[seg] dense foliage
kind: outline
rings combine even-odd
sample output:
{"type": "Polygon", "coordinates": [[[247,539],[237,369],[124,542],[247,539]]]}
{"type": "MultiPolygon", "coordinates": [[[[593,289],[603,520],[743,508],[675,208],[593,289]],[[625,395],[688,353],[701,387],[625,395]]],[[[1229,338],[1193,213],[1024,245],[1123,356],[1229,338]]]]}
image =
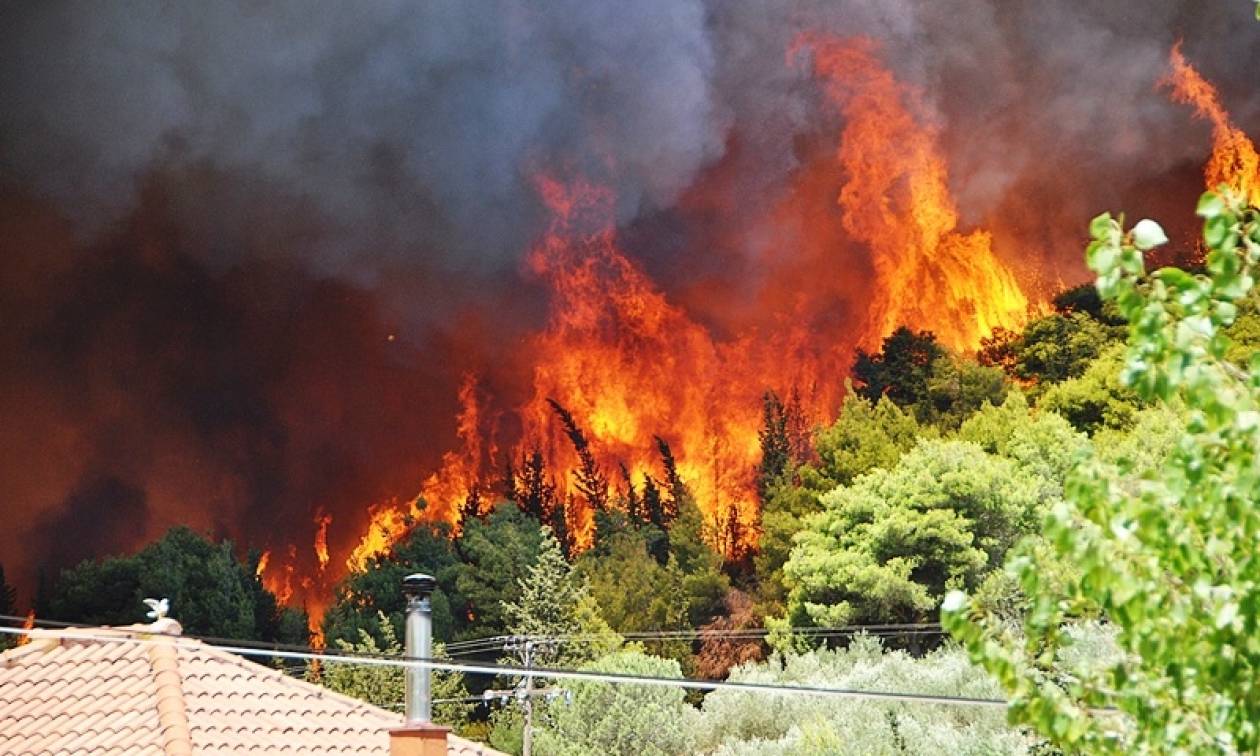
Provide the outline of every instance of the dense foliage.
{"type": "Polygon", "coordinates": [[[1260,664],[1260,584],[1256,577],[1256,545],[1260,530],[1256,497],[1260,484],[1260,356],[1244,368],[1233,361],[1228,328],[1236,323],[1240,304],[1253,288],[1255,267],[1260,261],[1260,212],[1228,193],[1206,193],[1199,203],[1207,251],[1205,273],[1194,275],[1173,267],[1147,273],[1142,252],[1167,241],[1152,220],[1128,229],[1108,214],[1094,219],[1087,257],[1104,299],[1114,302],[1129,323],[1129,346],[1121,379],[1141,400],[1176,408],[1179,434],[1159,466],[1124,457],[1088,459],[1070,478],[1066,498],[1045,518],[1044,533],[1054,556],[1079,568],[1065,579],[1047,580],[1043,551],[1021,550],[1007,568],[1031,600],[1018,631],[973,608],[962,593],[950,594],[943,618],[972,654],[1012,695],[1012,715],[1066,749],[1099,752],[1253,753],[1260,747],[1260,701],[1255,692],[1260,664]],[[1073,641],[1065,630],[1074,618],[1087,614],[1104,615],[1114,628],[1120,653],[1108,663],[1056,674],[1050,665],[1073,641]]]}
{"type": "Polygon", "coordinates": [[[99,561],[88,560],[61,572],[52,585],[36,597],[35,611],[40,618],[88,624],[124,625],[147,621],[144,598],[168,598],[171,617],[179,620],[186,633],[210,637],[305,643],[307,639],[306,616],[294,610],[278,608],[275,595],[265,589],[256,575],[257,555],[252,553],[246,562],[239,561],[230,542],[215,543],[189,529],[178,526],[134,555],[109,557],[99,561]]]}

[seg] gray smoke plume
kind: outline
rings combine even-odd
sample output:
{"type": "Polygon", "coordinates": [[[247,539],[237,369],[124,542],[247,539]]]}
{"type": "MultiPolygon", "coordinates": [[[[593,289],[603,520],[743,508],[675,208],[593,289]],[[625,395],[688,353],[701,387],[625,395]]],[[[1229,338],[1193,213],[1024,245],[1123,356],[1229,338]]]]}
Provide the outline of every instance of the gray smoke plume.
{"type": "Polygon", "coordinates": [[[155,168],[200,167],[224,178],[186,190],[193,215],[213,215],[230,232],[245,212],[260,224],[265,213],[301,213],[321,228],[300,246],[326,271],[363,273],[381,268],[380,256],[426,255],[457,267],[514,256],[536,226],[528,172],[564,163],[616,183],[624,217],[643,204],[667,206],[703,162],[719,153],[722,133],[710,81],[715,63],[702,9],[696,0],[621,3],[572,0],[545,3],[440,1],[367,3],[234,1],[209,3],[41,2],[0,8],[0,45],[7,61],[0,73],[0,175],[57,198],[68,213],[94,230],[131,207],[139,178],[155,168]]]}

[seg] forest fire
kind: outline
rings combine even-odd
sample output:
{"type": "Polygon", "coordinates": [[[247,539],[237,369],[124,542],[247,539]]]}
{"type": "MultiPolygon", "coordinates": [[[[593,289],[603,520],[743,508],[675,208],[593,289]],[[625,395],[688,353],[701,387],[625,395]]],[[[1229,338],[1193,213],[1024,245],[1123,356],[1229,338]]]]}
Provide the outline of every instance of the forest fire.
{"type": "MultiPolygon", "coordinates": [[[[596,511],[687,484],[703,520],[704,536],[726,557],[745,557],[760,537],[759,432],[774,401],[804,438],[836,418],[859,350],[872,353],[899,326],[931,332],[949,351],[971,353],[996,329],[1018,331],[1061,288],[1084,281],[1081,231],[1102,208],[1166,219],[1207,185],[1226,183],[1260,201],[1260,157],[1247,137],[1260,113],[1250,70],[1255,45],[1230,31],[1228,11],[1144,13],[1178,20],[1155,34],[1131,34],[1127,11],[1046,12],[1030,3],[929,3],[893,15],[871,3],[678,3],[668,24],[634,4],[581,3],[566,11],[508,1],[513,13],[364,10],[362,28],[351,35],[320,13],[295,24],[240,5],[191,5],[129,25],[103,5],[83,12],[101,24],[60,24],[51,11],[30,10],[30,23],[0,25],[0,37],[34,61],[54,49],[75,53],[0,82],[8,104],[0,126],[0,317],[0,487],[18,525],[0,531],[5,573],[27,601],[41,580],[77,563],[137,552],[178,524],[258,558],[253,573],[283,604],[307,609],[314,629],[345,575],[365,569],[419,522],[443,523],[453,533],[512,494],[532,497],[526,511],[561,530],[573,552],[591,545],[596,511]],[[135,39],[177,40],[182,27],[268,31],[248,54],[218,43],[160,52],[135,39]],[[1063,48],[1033,44],[1026,19],[1049,17],[1062,25],[1063,48]],[[82,83],[94,79],[109,96],[85,108],[82,83]],[[414,38],[424,28],[453,45],[414,38]],[[84,69],[117,54],[121,65],[84,69]]],[[[1165,225],[1177,248],[1191,245],[1198,224],[1190,213],[1165,225]]]]}
{"type": "Polygon", "coordinates": [[[1017,328],[1028,316],[1031,299],[993,250],[987,231],[961,232],[933,128],[919,117],[917,96],[884,68],[869,40],[805,39],[788,56],[792,61],[807,47],[814,54],[814,73],[844,121],[836,156],[804,167],[799,181],[831,184],[838,212],[818,222],[832,225],[822,235],[834,237],[839,229],[870,248],[877,276],[868,321],[849,325],[849,339],[794,352],[792,360],[776,359],[776,349],[817,339],[791,318],[778,319],[777,329],[718,338],[675,303],[619,245],[614,215],[615,192],[585,179],[538,175],[533,183],[552,217],[546,232],[525,258],[527,273],[546,285],[550,303],[548,325],[524,342],[533,362],[531,396],[511,411],[521,424],[519,440],[502,458],[497,447],[500,418],[485,412],[474,375],[465,375],[459,393],[461,408],[456,420],[459,449],[444,453],[440,468],[425,481],[416,500],[373,505],[366,531],[345,561],[346,570],[359,570],[406,532],[408,520],[427,519],[458,523],[463,509],[481,510],[500,496],[504,466],[525,467],[534,451],[541,453],[576,548],[590,543],[593,511],[634,487],[661,484],[661,449],[668,449],[704,514],[710,539],[727,554],[754,546],[757,506],[752,475],[759,453],[760,398],[766,391],[795,396],[808,423],[826,422],[836,410],[854,343],[871,347],[899,324],[932,331],[952,349],[971,350],[996,327],[1017,328]],[[576,473],[583,465],[581,442],[587,443],[603,492],[584,490],[576,473]]]}
{"type": "MultiPolygon", "coordinates": [[[[803,223],[808,243],[822,250],[844,236],[867,246],[874,271],[865,320],[823,347],[791,317],[772,321],[776,325],[720,338],[678,306],[620,246],[614,217],[615,191],[580,177],[535,176],[535,189],[551,214],[547,230],[525,257],[526,273],[546,285],[550,303],[547,325],[523,342],[533,364],[529,398],[506,412],[519,423],[518,440],[505,452],[499,448],[504,413],[493,413],[474,373],[465,374],[460,385],[456,448],[445,452],[437,470],[424,480],[416,499],[373,504],[365,531],[344,560],[344,570],[359,571],[402,536],[414,520],[441,520],[456,526],[464,514],[481,512],[502,495],[504,468],[523,468],[539,452],[576,549],[590,543],[593,511],[636,487],[661,483],[660,441],[670,450],[705,517],[709,538],[727,554],[755,546],[757,509],[752,472],[757,462],[761,396],[767,391],[794,396],[811,423],[827,422],[841,402],[839,376],[846,374],[855,346],[870,348],[899,324],[934,332],[944,345],[968,352],[996,328],[1016,329],[1041,306],[1042,292],[1025,287],[994,250],[991,235],[984,229],[962,231],[935,129],[917,92],[896,79],[880,60],[878,46],[870,40],[802,36],[788,50],[786,65],[798,66],[803,59],[843,124],[833,156],[803,164],[787,197],[798,196],[807,187],[831,186],[837,212],[803,223]],[[586,444],[605,494],[594,494],[578,482],[584,461],[573,431],[586,444]],[[798,344],[790,360],[776,359],[773,347],[798,344]]],[[[1230,123],[1213,90],[1174,47],[1172,55],[1174,98],[1191,104],[1214,125],[1215,146],[1206,171],[1208,180],[1254,191],[1255,152],[1244,135],[1230,123]]],[[[327,519],[316,519],[320,576],[304,581],[326,593],[341,570],[325,571],[327,519]]],[[[292,593],[292,561],[268,578],[287,599],[292,593]]],[[[776,220],[794,216],[790,202],[769,210],[776,220]]]]}

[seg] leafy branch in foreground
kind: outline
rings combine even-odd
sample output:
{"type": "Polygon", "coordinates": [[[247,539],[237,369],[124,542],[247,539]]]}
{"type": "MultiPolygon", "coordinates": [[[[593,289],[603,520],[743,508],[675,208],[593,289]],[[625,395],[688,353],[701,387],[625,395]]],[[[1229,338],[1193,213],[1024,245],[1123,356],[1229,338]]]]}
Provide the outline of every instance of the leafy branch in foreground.
{"type": "Polygon", "coordinates": [[[1222,332],[1236,318],[1236,304],[1252,288],[1260,251],[1260,212],[1223,187],[1200,198],[1197,213],[1203,217],[1207,272],[1196,275],[1173,267],[1146,272],[1142,253],[1168,241],[1157,223],[1144,219],[1126,233],[1121,220],[1105,214],[1093,219],[1087,257],[1103,299],[1113,301],[1129,323],[1129,349],[1122,379],[1145,400],[1177,407],[1186,425],[1162,469],[1138,476],[1130,464],[1086,458],[1069,478],[1065,500],[1046,517],[1045,535],[1058,559],[1077,566],[1077,574],[1051,582],[1037,551],[1021,548],[1006,565],[1031,601],[1021,628],[1004,626],[957,591],[945,597],[942,623],[1011,695],[1011,721],[1026,724],[1065,750],[1096,752],[1255,752],[1260,746],[1260,449],[1260,355],[1245,370],[1225,358],[1231,342],[1222,332]],[[1100,615],[1115,627],[1120,660],[1065,672],[1057,662],[1071,642],[1065,629],[1074,618],[1100,615]]]}

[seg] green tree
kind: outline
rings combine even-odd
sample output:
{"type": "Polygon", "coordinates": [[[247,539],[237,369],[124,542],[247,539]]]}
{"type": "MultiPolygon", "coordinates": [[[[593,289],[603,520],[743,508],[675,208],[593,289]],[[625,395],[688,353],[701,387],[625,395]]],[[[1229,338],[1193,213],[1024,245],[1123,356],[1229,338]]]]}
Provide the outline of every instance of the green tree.
{"type": "MultiPolygon", "coordinates": [[[[458,639],[473,627],[482,628],[468,619],[468,612],[473,610],[458,588],[459,562],[451,540],[449,527],[444,523],[415,523],[404,538],[394,544],[388,552],[373,559],[361,570],[348,574],[336,588],[334,604],[325,612],[322,627],[328,643],[335,644],[341,641],[357,645],[366,631],[379,645],[387,642],[386,631],[378,619],[385,617],[391,626],[388,632],[398,635],[403,632],[406,604],[401,588],[403,577],[418,572],[434,575],[439,584],[431,599],[435,638],[446,640],[458,639]]],[[[476,529],[479,521],[475,518],[464,525],[466,531],[476,529]]]]}
{"type": "Polygon", "coordinates": [[[846,398],[836,421],[817,435],[816,443],[820,474],[835,484],[849,484],[858,476],[876,468],[891,468],[904,453],[914,446],[920,436],[924,434],[913,414],[904,410],[887,397],[880,397],[874,402],[859,394],[850,393],[846,398]]]}
{"type": "MultiPolygon", "coordinates": [[[[328,662],[323,664],[318,681],[327,688],[395,712],[403,711],[405,697],[406,671],[402,666],[328,662]]],[[[351,654],[398,657],[403,655],[404,649],[388,617],[379,612],[374,626],[380,628],[381,642],[361,628],[358,643],[339,638],[332,643],[335,648],[351,654]]],[[[469,697],[462,672],[436,671],[431,672],[431,694],[434,699],[460,699],[469,697]]],[[[433,721],[458,729],[466,726],[471,707],[467,704],[448,702],[433,705],[433,721]]],[[[434,657],[441,659],[446,658],[444,643],[434,645],[434,657]]]]}
{"type": "MultiPolygon", "coordinates": [[[[663,566],[650,555],[643,540],[631,531],[612,536],[607,552],[579,560],[578,571],[589,583],[591,593],[603,618],[620,632],[633,632],[663,630],[690,630],[689,605],[684,574],[673,557],[663,566]]],[[[671,641],[652,641],[645,644],[648,652],[685,662],[690,655],[690,642],[675,640],[671,641]]]]}
{"type": "Polygon", "coordinates": [[[1144,405],[1138,395],[1125,385],[1120,376],[1124,362],[1124,346],[1117,344],[1103,351],[1098,358],[1092,361],[1081,376],[1067,380],[1049,387],[1037,401],[1040,408],[1058,413],[1078,429],[1090,434],[1105,428],[1126,429],[1131,426],[1138,412],[1144,405]]]}
{"type": "Polygon", "coordinates": [[[1106,325],[1085,312],[1055,313],[1029,322],[1020,333],[1000,332],[986,340],[978,356],[980,363],[1001,367],[1012,377],[1026,384],[1040,385],[1054,383],[1081,376],[1094,360],[1106,349],[1119,341],[1122,329],[1106,325]]]}
{"type": "Polygon", "coordinates": [[[957,439],[976,444],[989,453],[1013,460],[1022,468],[1053,486],[1055,498],[1061,495],[1063,485],[1070,469],[1088,446],[1088,439],[1061,417],[1053,412],[1035,411],[1029,407],[1026,399],[1019,391],[1011,393],[1001,405],[984,407],[965,422],[957,432],[957,439]]]}
{"type": "Polygon", "coordinates": [[[1005,374],[998,368],[981,365],[969,359],[946,354],[933,362],[927,385],[927,396],[914,408],[920,419],[944,429],[956,428],[968,417],[986,404],[1000,404],[1006,396],[1008,386],[1005,374]]]}
{"type": "MultiPolygon", "coordinates": [[[[606,756],[610,754],[642,754],[646,756],[673,756],[695,752],[693,731],[696,712],[687,702],[682,688],[575,681],[564,683],[571,691],[572,703],[551,705],[536,734],[537,752],[557,756],[606,756]]],[[[622,651],[584,665],[582,670],[633,675],[678,678],[682,676],[678,662],[646,655],[637,651],[622,651]]]]}
{"type": "Polygon", "coordinates": [[[304,624],[301,638],[279,637],[279,631],[298,623],[284,621],[273,595],[262,588],[253,569],[236,559],[230,541],[215,543],[186,527],[176,527],[134,555],[110,557],[99,561],[88,560],[61,572],[46,598],[46,618],[89,624],[122,625],[145,621],[144,598],[168,598],[171,617],[179,620],[186,633],[226,638],[307,642],[304,624]],[[267,621],[260,626],[260,617],[267,621]]]}
{"type": "Polygon", "coordinates": [[[902,407],[915,406],[928,396],[928,383],[934,361],[945,354],[945,350],[938,344],[934,335],[927,331],[915,332],[900,326],[883,341],[880,352],[871,354],[859,349],[853,369],[853,375],[860,395],[874,402],[885,396],[902,407]]]}
{"type": "Polygon", "coordinates": [[[574,569],[564,557],[559,543],[547,527],[542,527],[540,535],[540,544],[536,560],[518,581],[516,596],[503,602],[502,609],[510,634],[535,638],[563,638],[558,645],[541,645],[534,654],[531,663],[540,667],[555,663],[571,664],[589,660],[602,650],[618,642],[616,635],[593,611],[594,604],[586,575],[574,569]]]}
{"type": "MultiPolygon", "coordinates": [[[[808,518],[783,571],[789,591],[786,617],[770,621],[771,630],[792,626],[842,626],[855,623],[921,622],[929,617],[948,587],[975,587],[988,569],[1000,564],[1008,548],[1031,527],[1040,513],[1044,488],[1041,482],[1009,460],[987,454],[975,444],[955,441],[924,441],[890,470],[876,470],[821,497],[824,511],[808,518]]],[[[782,645],[788,641],[777,631],[773,642],[782,645]]]]}
{"type": "Polygon", "coordinates": [[[506,633],[510,625],[502,607],[517,595],[519,583],[537,560],[542,539],[539,523],[510,503],[502,502],[484,519],[469,522],[455,544],[460,559],[454,570],[454,590],[463,600],[462,612],[479,636],[506,633]]]}
{"type": "Polygon", "coordinates": [[[788,431],[788,416],[784,403],[774,392],[768,391],[763,397],[762,425],[758,432],[761,456],[757,469],[755,481],[760,501],[764,502],[768,497],[768,489],[782,476],[786,473],[792,461],[792,451],[788,431]]]}
{"type": "Polygon", "coordinates": [[[962,592],[951,593],[943,605],[943,623],[1010,693],[1012,719],[1030,726],[1064,750],[1115,753],[1255,753],[1260,747],[1260,697],[1256,695],[1256,671],[1260,664],[1260,585],[1255,574],[1255,545],[1260,535],[1260,466],[1260,358],[1243,371],[1228,359],[1229,339],[1221,332],[1235,319],[1237,302],[1253,287],[1255,265],[1260,259],[1260,212],[1232,195],[1208,193],[1199,202],[1207,251],[1205,274],[1193,275],[1172,267],[1146,273],[1142,252],[1167,241],[1158,224],[1144,220],[1128,231],[1107,213],[1093,220],[1087,258],[1103,298],[1115,302],[1131,325],[1123,382],[1145,400],[1184,406],[1183,433],[1161,466],[1143,473],[1096,458],[1079,466],[1069,481],[1066,501],[1050,513],[1043,528],[1059,559],[1076,564],[1080,574],[1065,581],[1047,581],[1037,553],[1024,548],[1007,566],[1032,601],[1018,634],[977,611],[962,592]],[[1057,676],[1048,666],[1072,646],[1071,618],[1098,611],[1113,625],[1119,652],[1114,659],[1057,676]]]}
{"type": "Polygon", "coordinates": [[[731,586],[730,578],[723,572],[723,557],[715,551],[705,536],[706,530],[703,516],[690,492],[683,488],[677,495],[677,514],[667,534],[668,552],[666,563],[672,562],[682,574],[683,589],[686,596],[690,622],[694,625],[702,624],[723,611],[722,601],[731,586]]]}

